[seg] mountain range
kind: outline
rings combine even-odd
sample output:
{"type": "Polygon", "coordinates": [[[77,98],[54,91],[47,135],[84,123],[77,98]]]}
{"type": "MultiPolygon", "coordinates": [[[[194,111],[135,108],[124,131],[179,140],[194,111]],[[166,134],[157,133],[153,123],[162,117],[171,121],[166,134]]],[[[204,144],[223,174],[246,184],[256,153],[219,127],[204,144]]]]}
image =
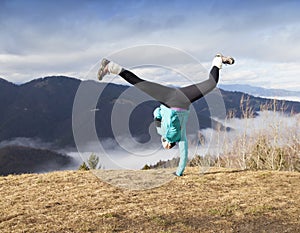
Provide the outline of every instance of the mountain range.
{"type": "MultiPolygon", "coordinates": [[[[97,111],[95,115],[96,127],[99,139],[113,138],[114,136],[110,122],[112,110],[116,106],[122,106],[125,115],[128,108],[131,109],[133,104],[137,106],[132,113],[130,117],[130,130],[133,136],[143,141],[147,141],[149,125],[153,122],[152,110],[160,104],[155,101],[149,101],[139,104],[139,100],[134,98],[129,98],[125,95],[120,96],[127,88],[132,88],[131,95],[139,96],[139,92],[134,87],[112,84],[108,84],[92,81],[82,81],[78,79],[62,76],[53,76],[33,80],[29,82],[19,85],[14,84],[0,78],[0,107],[1,111],[0,118],[0,141],[9,140],[20,137],[25,138],[35,138],[45,142],[49,142],[59,148],[71,147],[75,145],[72,130],[72,110],[75,96],[79,85],[83,82],[87,83],[92,87],[106,86],[99,99],[97,105],[97,111]]],[[[220,92],[224,101],[227,112],[234,111],[236,117],[241,117],[240,101],[242,96],[249,101],[248,105],[255,111],[259,111],[261,105],[269,102],[270,100],[253,96],[239,92],[225,91],[221,89],[220,92]]],[[[200,99],[193,104],[199,121],[200,128],[214,127],[214,121],[210,119],[210,111],[204,99],[200,99]]],[[[289,113],[292,109],[296,114],[300,112],[300,102],[285,101],[285,111],[289,113]]],[[[213,92],[209,95],[219,95],[218,92],[213,92]]],[[[284,102],[278,101],[278,107],[284,102]]]]}
{"type": "MultiPolygon", "coordinates": [[[[136,88],[122,85],[102,83],[90,80],[84,81],[74,78],[63,76],[52,76],[43,78],[35,79],[29,82],[19,85],[12,83],[0,78],[0,150],[0,174],[16,173],[23,172],[33,172],[40,171],[44,165],[48,163],[55,164],[57,169],[68,166],[74,162],[62,154],[52,154],[45,150],[39,150],[40,148],[31,148],[14,145],[6,146],[6,142],[14,141],[16,138],[35,139],[41,142],[51,145],[51,150],[58,150],[66,148],[74,148],[75,144],[72,127],[72,113],[75,96],[78,89],[81,84],[85,84],[92,88],[100,89],[106,87],[97,101],[95,112],[95,122],[97,133],[99,140],[114,139],[114,135],[111,123],[112,110],[117,106],[122,112],[119,121],[122,126],[122,116],[130,115],[129,127],[131,135],[141,142],[147,142],[150,136],[148,131],[150,125],[153,121],[153,117],[152,113],[155,107],[159,106],[158,102],[153,100],[144,102],[139,105],[139,92],[136,88]],[[131,95],[137,98],[130,98],[122,93],[130,89],[131,95]],[[38,157],[38,153],[45,156],[38,157]],[[130,111],[134,106],[134,112],[130,111]],[[24,160],[26,157],[30,162],[24,160]],[[6,161],[15,161],[10,163],[6,161]],[[20,163],[16,161],[23,161],[20,163]],[[41,165],[36,167],[34,165],[41,165]]],[[[240,106],[242,98],[249,101],[243,104],[251,107],[256,112],[260,110],[260,106],[269,103],[270,100],[235,91],[227,91],[220,89],[220,92],[214,91],[209,94],[212,98],[216,95],[223,97],[227,113],[234,112],[236,117],[241,117],[243,113],[240,106]]],[[[210,118],[210,110],[204,98],[193,103],[200,129],[220,127],[220,123],[210,118]]],[[[284,101],[278,100],[277,106],[285,105],[284,111],[298,113],[300,112],[300,102],[284,101]]],[[[188,130],[197,133],[199,129],[195,129],[188,125],[188,130]]],[[[125,132],[120,131],[118,136],[126,135],[125,132]]],[[[86,138],[87,144],[90,138],[86,138]]],[[[221,127],[224,131],[227,128],[221,127]]]]}
{"type": "Polygon", "coordinates": [[[296,101],[300,102],[300,91],[290,91],[282,89],[268,89],[249,85],[241,84],[221,84],[218,86],[224,90],[231,91],[238,91],[252,95],[256,97],[262,97],[272,99],[277,98],[275,99],[287,100],[296,101]]]}

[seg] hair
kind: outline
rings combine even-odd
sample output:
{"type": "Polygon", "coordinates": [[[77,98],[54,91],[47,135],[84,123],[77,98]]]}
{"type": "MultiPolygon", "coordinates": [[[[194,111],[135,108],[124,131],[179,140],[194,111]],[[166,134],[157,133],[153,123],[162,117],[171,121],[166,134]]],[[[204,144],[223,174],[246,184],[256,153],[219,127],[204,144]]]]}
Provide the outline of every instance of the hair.
{"type": "Polygon", "coordinates": [[[170,143],[171,147],[170,145],[170,149],[174,147],[176,144],[176,142],[174,142],[170,143]]]}
{"type": "MultiPolygon", "coordinates": [[[[170,148],[169,149],[173,148],[176,144],[176,142],[167,142],[170,144],[170,148]]],[[[162,142],[166,142],[167,140],[166,139],[162,137],[162,139],[161,137],[162,142]]]]}

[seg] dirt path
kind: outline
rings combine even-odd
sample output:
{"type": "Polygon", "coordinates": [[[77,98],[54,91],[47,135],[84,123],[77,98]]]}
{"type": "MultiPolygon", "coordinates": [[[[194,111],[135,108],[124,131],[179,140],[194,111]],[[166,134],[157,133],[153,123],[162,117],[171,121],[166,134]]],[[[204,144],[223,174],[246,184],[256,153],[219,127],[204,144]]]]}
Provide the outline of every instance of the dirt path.
{"type": "MultiPolygon", "coordinates": [[[[189,168],[184,177],[174,178],[169,171],[158,170],[156,174],[144,173],[154,177],[170,177],[169,181],[156,188],[141,190],[122,189],[106,183],[90,172],[84,172],[74,171],[0,177],[0,206],[0,232],[146,232],[273,232],[300,232],[300,173],[260,171],[256,172],[248,171],[235,171],[220,169],[211,169],[205,174],[200,174],[198,168],[189,168]]],[[[143,171],[139,171],[137,175],[131,171],[119,173],[107,172],[108,181],[122,184],[121,180],[135,180],[131,184],[139,180],[138,187],[143,183],[143,171]]],[[[146,184],[145,188],[158,183],[156,182],[146,184]]]]}

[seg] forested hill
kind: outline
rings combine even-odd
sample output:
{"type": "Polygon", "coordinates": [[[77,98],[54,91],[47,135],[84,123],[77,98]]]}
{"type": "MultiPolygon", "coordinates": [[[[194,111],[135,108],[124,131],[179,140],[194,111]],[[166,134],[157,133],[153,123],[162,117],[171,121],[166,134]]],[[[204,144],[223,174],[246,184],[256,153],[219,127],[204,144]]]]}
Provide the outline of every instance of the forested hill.
{"type": "MultiPolygon", "coordinates": [[[[74,142],[72,128],[72,111],[75,95],[79,86],[82,82],[81,80],[63,76],[53,76],[33,80],[27,83],[19,85],[14,84],[0,78],[0,107],[1,111],[0,118],[0,141],[9,140],[20,137],[31,138],[37,138],[46,142],[50,142],[59,147],[73,146],[74,142]]],[[[125,112],[140,101],[137,98],[136,102],[126,99],[126,95],[122,96],[122,101],[116,101],[119,97],[121,93],[127,90],[128,86],[101,83],[94,81],[83,81],[88,83],[92,87],[97,87],[106,85],[107,91],[104,91],[98,101],[99,110],[96,114],[96,125],[99,138],[113,138],[110,122],[111,111],[115,105],[121,105],[125,112]]],[[[135,109],[130,118],[132,135],[143,140],[147,140],[148,131],[148,127],[152,122],[152,112],[155,107],[159,105],[156,101],[149,101],[142,104],[135,109]]],[[[241,116],[240,102],[242,97],[248,99],[248,104],[254,111],[258,111],[261,105],[271,101],[269,100],[250,96],[240,92],[230,92],[221,90],[227,111],[234,111],[237,117],[241,116]]],[[[213,127],[214,122],[210,118],[210,112],[204,99],[201,99],[194,104],[201,128],[213,127]]],[[[284,111],[289,112],[292,110],[296,113],[300,113],[300,102],[294,102],[286,101],[284,111]]],[[[134,88],[132,89],[133,96],[139,92],[134,88]]],[[[283,102],[278,100],[277,106],[281,106],[283,102]]],[[[212,95],[218,95],[215,91],[212,95]]]]}
{"type": "Polygon", "coordinates": [[[52,151],[43,149],[38,149],[20,146],[7,146],[0,149],[0,176],[12,174],[35,173],[43,172],[47,172],[57,170],[62,170],[67,169],[74,165],[75,161],[69,156],[52,151]]]}

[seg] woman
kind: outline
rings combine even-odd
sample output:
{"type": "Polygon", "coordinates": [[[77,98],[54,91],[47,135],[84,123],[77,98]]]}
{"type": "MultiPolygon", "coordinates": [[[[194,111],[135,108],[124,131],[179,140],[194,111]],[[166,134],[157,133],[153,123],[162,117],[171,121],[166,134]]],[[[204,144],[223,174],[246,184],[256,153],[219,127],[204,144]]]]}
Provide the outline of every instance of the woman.
{"type": "Polygon", "coordinates": [[[101,80],[105,75],[109,73],[118,75],[128,82],[149,95],[161,103],[160,107],[156,108],[153,113],[157,131],[161,136],[162,145],[166,149],[170,149],[177,143],[179,144],[180,156],[180,161],[177,169],[175,173],[176,176],[182,176],[186,166],[188,158],[188,144],[186,136],[186,125],[189,114],[189,108],[191,103],[199,99],[214,89],[218,83],[219,77],[219,71],[222,67],[222,64],[226,64],[233,65],[235,60],[231,57],[226,57],[221,54],[217,54],[212,61],[212,68],[211,68],[208,80],[195,84],[180,88],[175,88],[164,86],[160,84],[144,80],[138,77],[130,71],[111,61],[104,59],[101,62],[100,68],[98,72],[98,79],[101,80]]]}

